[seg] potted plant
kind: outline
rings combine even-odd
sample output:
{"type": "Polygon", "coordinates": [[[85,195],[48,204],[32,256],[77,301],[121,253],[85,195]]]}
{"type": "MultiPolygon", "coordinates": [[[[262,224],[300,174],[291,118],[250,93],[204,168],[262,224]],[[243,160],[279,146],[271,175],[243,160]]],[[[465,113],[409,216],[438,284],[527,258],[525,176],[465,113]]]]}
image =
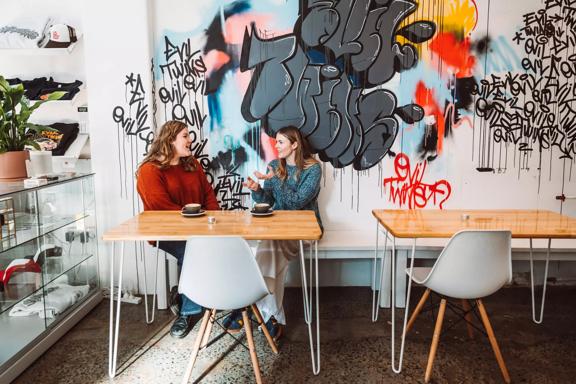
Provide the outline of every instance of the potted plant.
{"type": "Polygon", "coordinates": [[[22,84],[12,86],[0,75],[0,179],[21,179],[27,177],[25,161],[28,157],[28,151],[25,150],[25,146],[31,146],[36,149],[40,149],[38,144],[33,139],[34,135],[45,130],[54,131],[53,128],[30,123],[28,121],[31,115],[39,106],[48,101],[60,99],[66,92],[57,91],[46,96],[43,100],[37,101],[31,104],[24,94],[24,88],[22,84]]]}

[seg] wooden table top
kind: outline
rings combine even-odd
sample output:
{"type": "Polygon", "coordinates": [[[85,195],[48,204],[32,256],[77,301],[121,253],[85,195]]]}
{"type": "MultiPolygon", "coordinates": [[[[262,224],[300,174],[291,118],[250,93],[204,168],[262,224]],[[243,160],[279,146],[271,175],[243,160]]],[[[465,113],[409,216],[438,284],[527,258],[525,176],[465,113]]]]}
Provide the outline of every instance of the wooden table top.
{"type": "Polygon", "coordinates": [[[572,239],[576,238],[576,219],[550,211],[536,210],[377,210],[372,211],[373,216],[396,238],[449,238],[459,231],[467,229],[486,230],[510,230],[513,238],[553,238],[572,239]]]}
{"type": "Polygon", "coordinates": [[[183,217],[179,211],[146,211],[107,231],[103,236],[103,241],[168,240],[185,240],[192,236],[240,236],[247,240],[319,240],[321,236],[321,230],[313,211],[275,211],[271,216],[261,217],[255,217],[246,211],[207,211],[205,215],[197,217],[183,217]],[[209,224],[207,218],[212,215],[216,220],[216,224],[209,224]]]}

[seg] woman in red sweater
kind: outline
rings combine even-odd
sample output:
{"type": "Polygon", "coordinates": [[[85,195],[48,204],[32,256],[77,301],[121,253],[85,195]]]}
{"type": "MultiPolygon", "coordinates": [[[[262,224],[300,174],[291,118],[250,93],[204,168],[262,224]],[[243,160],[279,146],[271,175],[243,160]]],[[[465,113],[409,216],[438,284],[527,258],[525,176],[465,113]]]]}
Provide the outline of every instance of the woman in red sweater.
{"type": "MultiPolygon", "coordinates": [[[[213,189],[199,163],[193,156],[190,148],[192,141],[186,124],[178,121],[168,121],[162,126],[160,131],[155,138],[147,155],[139,167],[137,174],[137,189],[144,205],[144,210],[180,210],[185,205],[191,203],[199,203],[205,210],[219,210],[220,208],[213,189]]],[[[172,336],[180,338],[185,337],[200,318],[202,313],[202,307],[195,303],[184,295],[180,295],[181,305],[179,315],[173,324],[170,332],[172,336]]],[[[186,241],[163,241],[157,246],[161,249],[177,258],[179,267],[183,263],[186,241]]]]}

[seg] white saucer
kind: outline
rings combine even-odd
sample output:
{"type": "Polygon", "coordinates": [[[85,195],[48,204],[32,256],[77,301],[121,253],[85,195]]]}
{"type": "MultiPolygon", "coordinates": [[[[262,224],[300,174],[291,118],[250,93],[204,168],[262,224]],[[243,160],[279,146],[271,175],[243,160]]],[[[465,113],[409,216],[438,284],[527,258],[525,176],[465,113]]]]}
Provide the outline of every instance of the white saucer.
{"type": "Polygon", "coordinates": [[[271,208],[268,212],[262,213],[258,213],[253,210],[250,210],[250,212],[253,216],[260,217],[264,217],[272,215],[274,212],[271,208]]]}
{"type": "Polygon", "coordinates": [[[206,212],[205,210],[201,210],[197,213],[186,213],[182,211],[180,213],[182,216],[187,217],[198,217],[203,216],[206,212]]]}

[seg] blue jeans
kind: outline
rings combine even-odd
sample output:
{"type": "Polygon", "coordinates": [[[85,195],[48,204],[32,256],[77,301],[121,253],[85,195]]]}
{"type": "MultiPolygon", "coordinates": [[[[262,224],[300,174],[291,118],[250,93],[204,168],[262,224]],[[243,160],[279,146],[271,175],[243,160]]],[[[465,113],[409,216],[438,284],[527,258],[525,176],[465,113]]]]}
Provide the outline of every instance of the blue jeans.
{"type": "MultiPolygon", "coordinates": [[[[182,265],[185,253],[186,241],[159,241],[159,248],[177,258],[177,262],[180,269],[182,265]]],[[[201,306],[194,302],[184,295],[180,294],[181,303],[180,314],[182,316],[187,316],[195,314],[201,313],[203,309],[201,306]]]]}

